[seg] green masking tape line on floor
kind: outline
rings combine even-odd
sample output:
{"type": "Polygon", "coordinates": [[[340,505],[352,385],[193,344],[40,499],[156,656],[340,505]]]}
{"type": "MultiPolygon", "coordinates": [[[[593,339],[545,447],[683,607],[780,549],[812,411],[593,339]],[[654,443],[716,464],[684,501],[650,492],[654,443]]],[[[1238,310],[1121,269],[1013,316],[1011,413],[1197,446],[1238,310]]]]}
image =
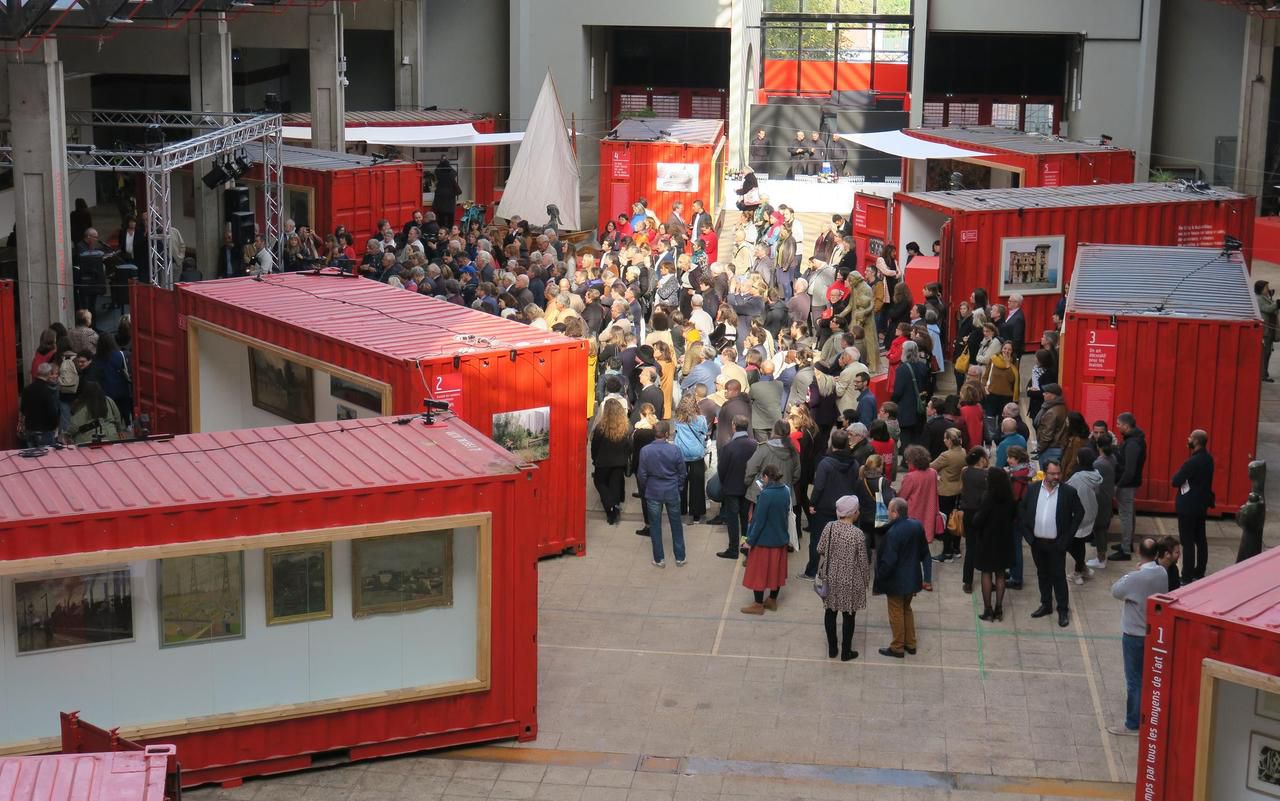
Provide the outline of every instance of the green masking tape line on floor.
{"type": "MultiPolygon", "coordinates": [[[[554,613],[617,617],[634,617],[656,619],[719,621],[719,616],[678,614],[672,613],[636,612],[573,609],[561,607],[541,606],[538,611],[554,613]]],[[[988,636],[1003,636],[1064,639],[1084,639],[1088,641],[1121,641],[1122,637],[1118,635],[1090,634],[1080,636],[1069,633],[1064,634],[1053,631],[1008,630],[1000,627],[992,627],[985,630],[988,636]]],[[[918,626],[919,630],[932,633],[951,634],[969,634],[969,629],[918,626]]],[[[753,625],[776,625],[795,626],[795,621],[783,619],[771,619],[767,618],[752,620],[753,625]]],[[[864,624],[866,629],[888,630],[888,623],[868,623],[864,624]]]]}
{"type": "Polygon", "coordinates": [[[988,677],[985,666],[984,643],[984,626],[979,617],[977,597],[977,593],[970,593],[972,611],[976,632],[977,658],[980,678],[984,679],[988,677]]]}

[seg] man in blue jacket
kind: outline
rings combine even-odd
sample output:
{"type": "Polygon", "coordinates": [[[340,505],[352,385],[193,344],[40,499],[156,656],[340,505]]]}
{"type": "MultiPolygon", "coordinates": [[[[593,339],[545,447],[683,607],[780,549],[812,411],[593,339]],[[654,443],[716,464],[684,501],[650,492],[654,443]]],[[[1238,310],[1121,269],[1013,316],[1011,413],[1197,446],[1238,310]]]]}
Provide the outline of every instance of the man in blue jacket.
{"type": "Polygon", "coordinates": [[[878,649],[881,655],[901,659],[904,654],[917,654],[917,642],[913,611],[911,605],[914,595],[922,590],[924,561],[930,557],[922,523],[908,517],[907,501],[897,497],[888,504],[890,524],[886,530],[883,544],[877,548],[875,582],[877,589],[886,596],[893,639],[890,646],[878,649]]]}
{"type": "Polygon", "coordinates": [[[1207,569],[1206,517],[1209,509],[1215,506],[1213,488],[1214,460],[1207,450],[1208,433],[1197,428],[1188,436],[1187,445],[1191,453],[1169,482],[1176,493],[1175,510],[1178,518],[1179,538],[1183,551],[1181,582],[1184,586],[1204,577],[1207,569]]]}
{"type": "Polygon", "coordinates": [[[686,556],[680,512],[680,492],[687,476],[685,460],[679,448],[670,442],[672,431],[669,421],[659,421],[654,426],[655,440],[641,450],[637,471],[637,482],[643,489],[644,501],[647,506],[654,567],[665,568],[665,562],[662,538],[662,514],[664,507],[671,527],[672,546],[677,566],[685,566],[686,556]]]}

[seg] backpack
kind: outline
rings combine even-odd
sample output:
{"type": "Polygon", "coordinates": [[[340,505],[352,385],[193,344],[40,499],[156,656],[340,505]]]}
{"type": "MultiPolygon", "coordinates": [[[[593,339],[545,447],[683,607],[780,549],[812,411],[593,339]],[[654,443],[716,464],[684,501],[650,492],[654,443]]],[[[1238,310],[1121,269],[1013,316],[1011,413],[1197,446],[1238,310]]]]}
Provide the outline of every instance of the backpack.
{"type": "Polygon", "coordinates": [[[59,368],[59,381],[58,379],[59,391],[63,394],[75,395],[78,390],[79,382],[79,373],[74,362],[74,358],[68,356],[63,359],[59,368]]]}

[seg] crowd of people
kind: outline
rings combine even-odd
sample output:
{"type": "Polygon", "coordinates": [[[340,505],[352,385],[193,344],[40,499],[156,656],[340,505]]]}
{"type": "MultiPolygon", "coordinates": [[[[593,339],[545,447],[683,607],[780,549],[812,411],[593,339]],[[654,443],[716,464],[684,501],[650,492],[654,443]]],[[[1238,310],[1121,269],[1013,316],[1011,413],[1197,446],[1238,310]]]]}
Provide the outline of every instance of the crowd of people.
{"type": "MultiPolygon", "coordinates": [[[[917,649],[910,599],[931,590],[941,564],[955,563],[964,593],[981,593],[983,621],[1002,622],[1006,592],[1022,590],[1025,554],[1035,563],[1039,603],[1031,616],[1070,625],[1070,586],[1087,583],[1112,562],[1134,558],[1134,497],[1144,480],[1146,437],[1131,413],[1092,422],[1068,405],[1058,378],[1058,331],[1045,331],[1029,355],[1020,296],[996,304],[981,287],[951,311],[936,284],[914,298],[889,242],[875,261],[859,266],[847,223],[839,214],[820,233],[803,265],[805,230],[790,208],[772,209],[764,198],[729,224],[718,260],[706,260],[702,231],[632,218],[612,225],[601,255],[581,255],[566,275],[568,303],[548,290],[558,330],[591,340],[592,473],[608,523],[618,525],[628,498],[626,477],[635,476],[643,525],[634,533],[649,538],[653,565],[666,567],[666,535],[677,566],[686,564],[685,525],[724,526],[723,559],[746,559],[743,583],[752,595],[742,613],[761,616],[776,608],[788,577],[788,552],[799,552],[799,578],[819,585],[830,654],[851,660],[854,618],[875,594],[885,595],[893,636],[881,653],[900,658],[917,649]],[[625,221],[630,231],[660,231],[655,245],[619,233],[625,221]]],[[[1205,519],[1212,504],[1213,465],[1204,431],[1188,436],[1189,459],[1175,477],[1179,525],[1176,582],[1194,582],[1206,574],[1205,519]]],[[[634,212],[646,219],[648,205],[640,199],[634,212]]],[[[922,251],[909,242],[907,260],[922,251]]]]}

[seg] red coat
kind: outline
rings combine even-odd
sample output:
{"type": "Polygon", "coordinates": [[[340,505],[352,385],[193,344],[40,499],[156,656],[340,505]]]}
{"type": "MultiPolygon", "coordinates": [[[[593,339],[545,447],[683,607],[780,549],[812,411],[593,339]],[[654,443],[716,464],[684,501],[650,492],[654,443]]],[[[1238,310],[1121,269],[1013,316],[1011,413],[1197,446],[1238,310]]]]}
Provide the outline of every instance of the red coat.
{"type": "Polygon", "coordinates": [[[908,507],[908,517],[922,523],[928,541],[932,542],[935,536],[943,532],[944,526],[940,516],[937,491],[938,479],[936,471],[932,468],[921,470],[912,468],[903,478],[896,497],[906,500],[908,507]]]}
{"type": "Polygon", "coordinates": [[[984,432],[983,428],[984,418],[982,407],[978,404],[970,404],[960,406],[961,416],[969,439],[970,447],[976,447],[984,444],[984,432]]]}
{"type": "Polygon", "coordinates": [[[707,257],[707,264],[715,264],[718,260],[718,238],[714,231],[708,229],[702,236],[702,240],[707,257]]]}

